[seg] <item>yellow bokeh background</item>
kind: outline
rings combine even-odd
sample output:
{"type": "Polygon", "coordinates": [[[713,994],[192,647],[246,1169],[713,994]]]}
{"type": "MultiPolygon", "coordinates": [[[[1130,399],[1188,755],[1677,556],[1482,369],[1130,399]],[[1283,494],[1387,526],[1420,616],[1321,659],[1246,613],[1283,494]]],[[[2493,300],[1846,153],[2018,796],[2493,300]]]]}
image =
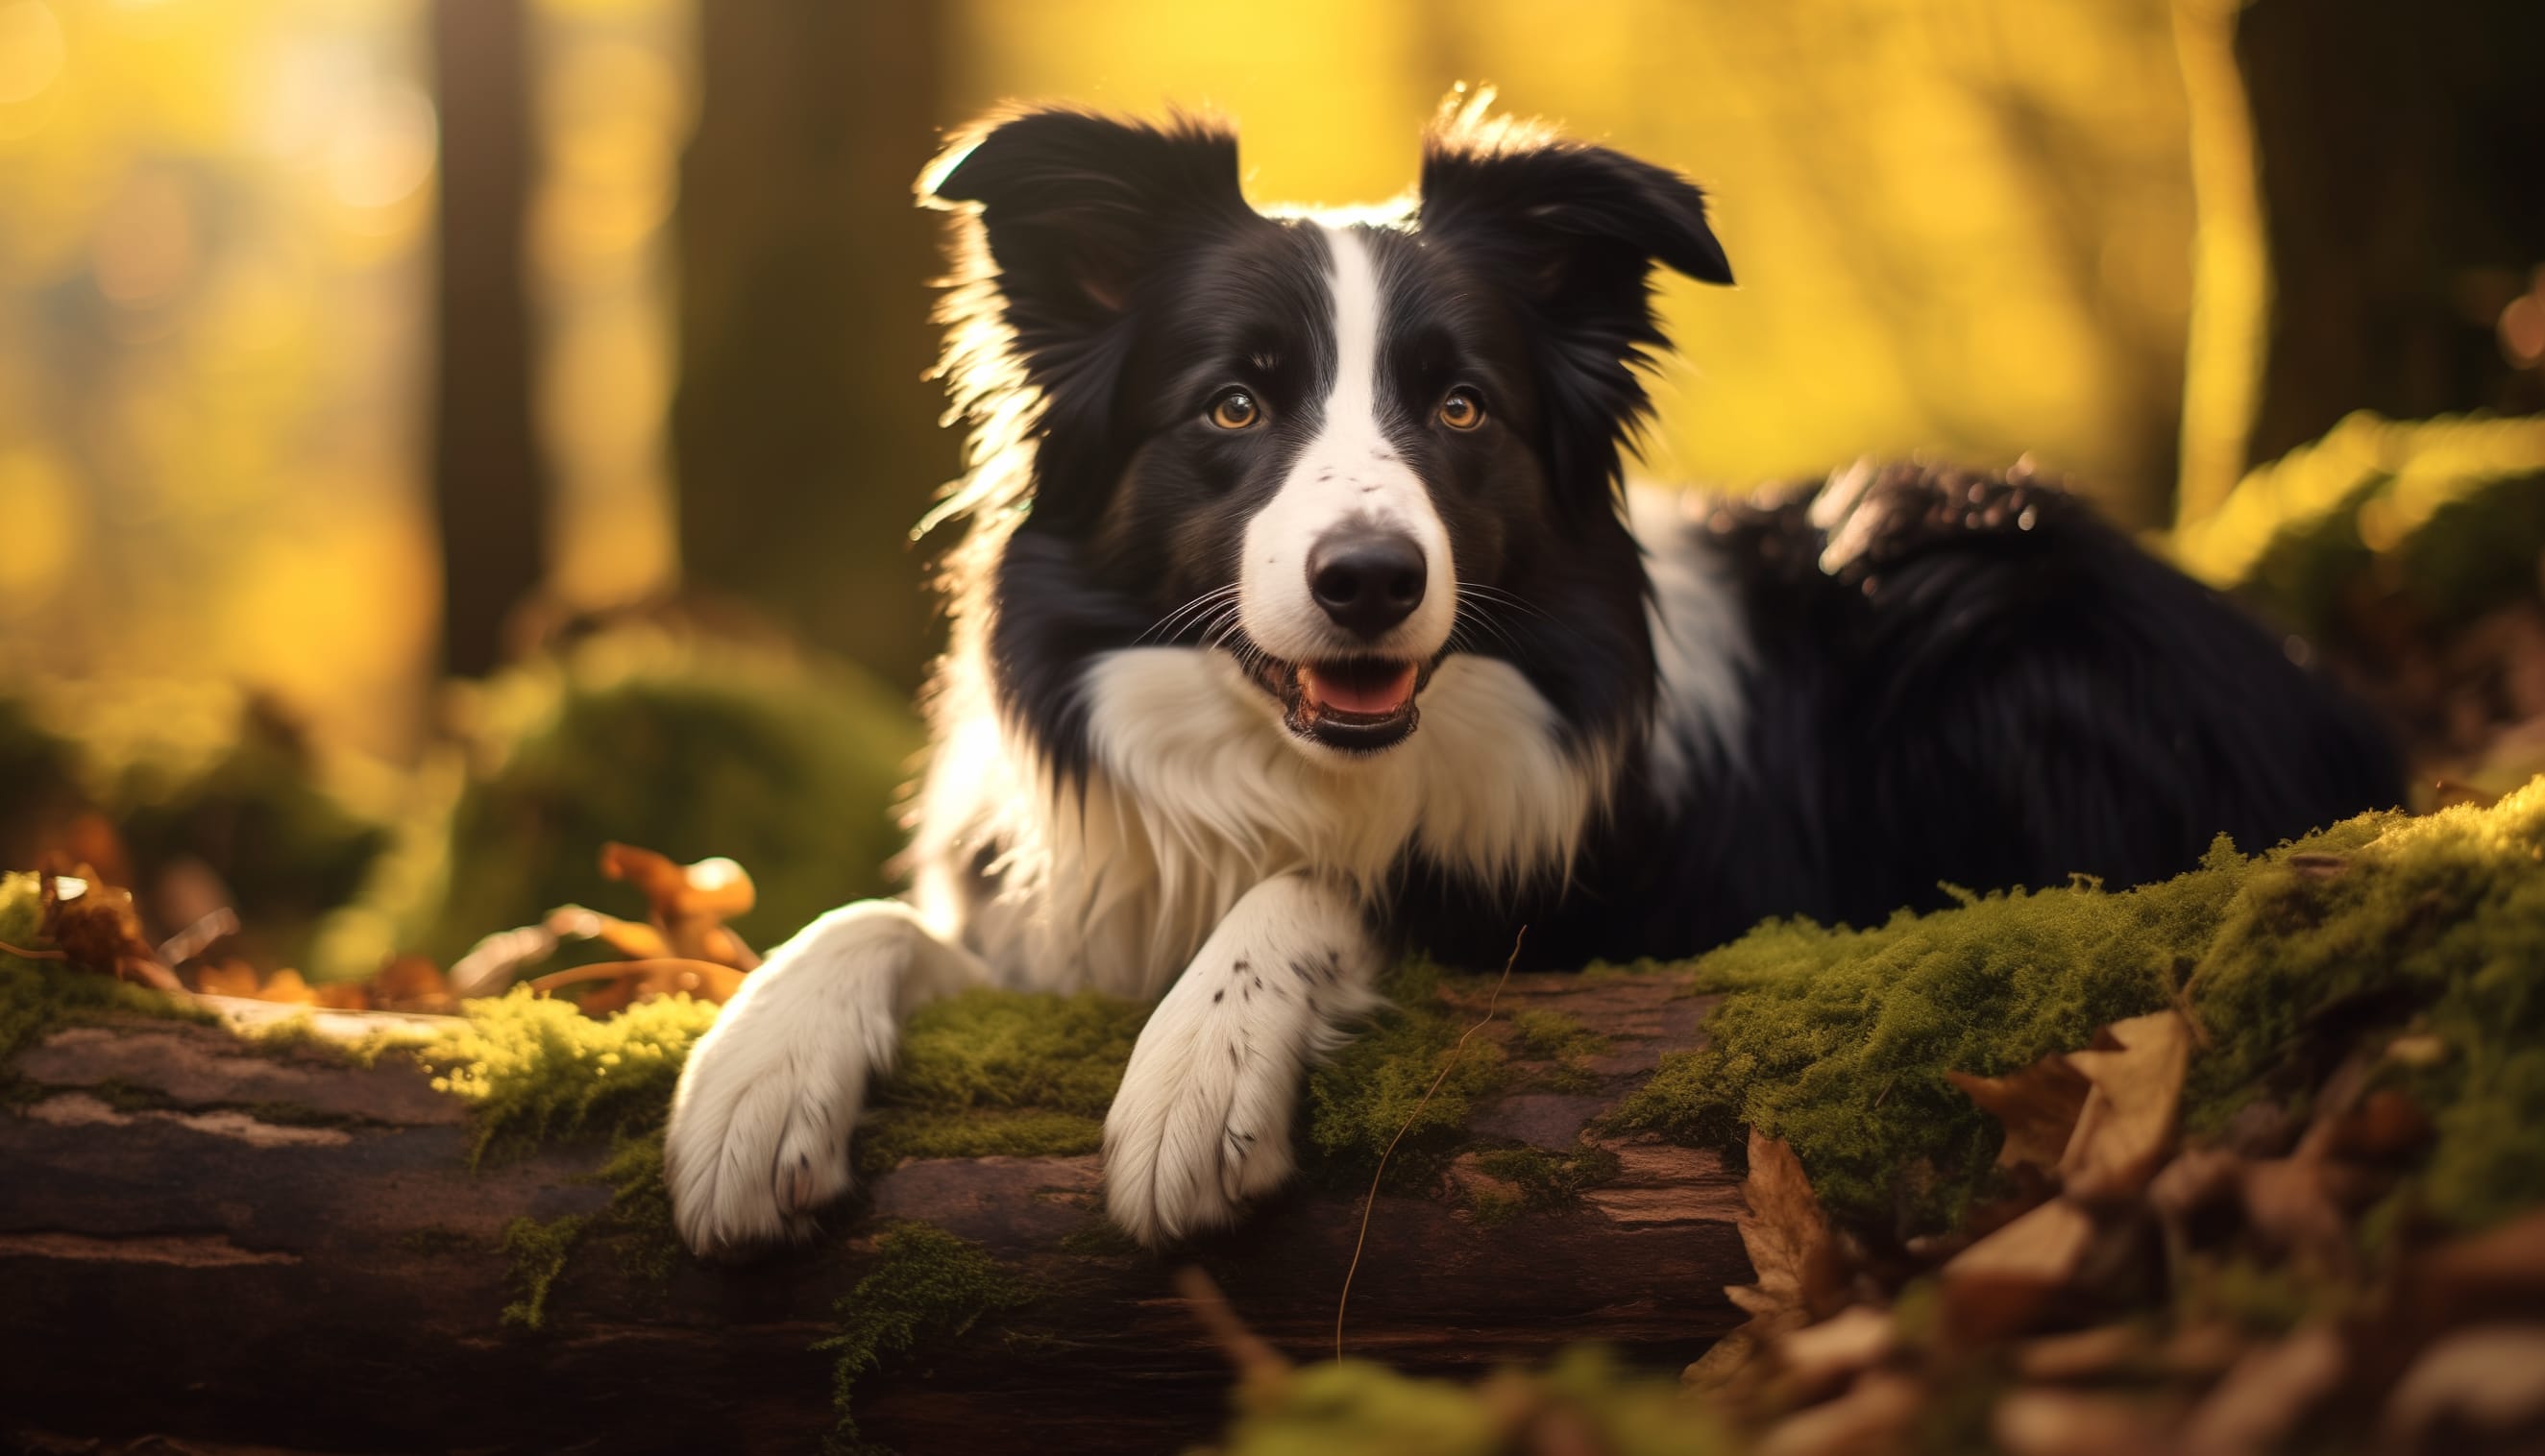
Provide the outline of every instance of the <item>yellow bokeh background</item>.
{"type": "MultiPolygon", "coordinates": [[[[1656,478],[1728,487],[1825,469],[1864,452],[1929,451],[1999,463],[2024,452],[2087,483],[2129,525],[2155,525],[2172,508],[2192,278],[2193,179],[2174,14],[2163,0],[1859,0],[1300,3],[1264,13],[1163,0],[966,0],[942,9],[941,126],[1008,98],[1065,99],[1126,112],[1210,107],[1240,123],[1249,193],[1262,202],[1376,202],[1413,182],[1421,126],[1453,84],[1497,86],[1504,106],[1685,171],[1707,187],[1741,285],[1724,291],[1669,281],[1661,296],[1683,356],[1664,367],[1642,469],[1656,478]]],[[[433,687],[440,567],[425,470],[437,124],[418,0],[0,0],[0,675],[232,681],[273,694],[342,742],[394,758],[415,750],[433,687]]],[[[534,410],[554,482],[550,593],[573,606],[633,601],[678,580],[679,546],[665,421],[678,370],[672,231],[682,151],[698,110],[694,9],[680,0],[540,0],[530,7],[536,136],[526,278],[540,338],[534,410]]]]}

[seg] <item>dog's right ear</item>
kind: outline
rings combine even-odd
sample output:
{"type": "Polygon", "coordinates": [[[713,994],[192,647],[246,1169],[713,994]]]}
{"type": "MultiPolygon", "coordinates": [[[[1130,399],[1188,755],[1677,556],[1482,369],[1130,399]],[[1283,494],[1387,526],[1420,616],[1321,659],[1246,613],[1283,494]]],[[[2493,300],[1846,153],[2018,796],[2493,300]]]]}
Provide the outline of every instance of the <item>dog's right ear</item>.
{"type": "Polygon", "coordinates": [[[1124,313],[1146,268],[1179,239],[1203,224],[1250,213],[1240,191],[1236,136],[1222,124],[1181,117],[1156,126],[1059,107],[997,114],[960,133],[919,180],[922,204],[973,211],[1006,318],[1027,367],[1039,369],[1124,313]]]}

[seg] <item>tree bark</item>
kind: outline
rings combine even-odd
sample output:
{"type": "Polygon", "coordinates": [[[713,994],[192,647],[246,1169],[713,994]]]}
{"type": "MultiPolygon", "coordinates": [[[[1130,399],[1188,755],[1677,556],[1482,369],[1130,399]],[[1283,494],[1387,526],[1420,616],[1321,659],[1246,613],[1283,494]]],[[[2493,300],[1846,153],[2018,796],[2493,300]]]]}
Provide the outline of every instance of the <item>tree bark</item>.
{"type": "Polygon", "coordinates": [[[920,555],[907,534],[960,461],[956,438],[939,427],[944,391],[926,376],[938,357],[930,281],[943,272],[936,219],[915,206],[912,185],[937,145],[944,7],[914,0],[813,6],[781,0],[721,0],[698,8],[701,114],[681,173],[681,376],[672,418],[685,581],[694,589],[749,604],[806,640],[836,650],[905,687],[916,682],[931,639],[920,555]]]}
{"type": "MultiPolygon", "coordinates": [[[[1172,1290],[1177,1267],[1198,1262],[1255,1330],[1296,1361],[1331,1357],[1339,1292],[1359,1227],[1362,1188],[1306,1182],[1264,1206],[1244,1228],[1160,1257],[1099,1236],[1097,1161],[1088,1157],[911,1161],[873,1181],[814,1248],[729,1267],[681,1258],[663,1280],[632,1270],[603,1243],[568,1263],[537,1334],[503,1326],[510,1267],[498,1245],[510,1221],[599,1211],[610,1195],[588,1180],[602,1150],[569,1147],[468,1173],[465,1110],[393,1056],[369,1070],[251,1051],[215,1029],[143,1022],[65,1029],[11,1067],[28,1098],[0,1129],[0,1362],[11,1388],[0,1433],[31,1449],[124,1450],[151,1436],[295,1450],[810,1450],[832,1425],[830,1356],[810,1347],[835,1327],[834,1305],[875,1263],[873,1234],[888,1220],[919,1219],[975,1242],[1019,1272],[1032,1301],[884,1365],[857,1387],[860,1435],[905,1450],[1160,1451],[1210,1438],[1225,1417],[1231,1379],[1223,1357],[1172,1290]]],[[[1413,1371],[1470,1375],[1581,1340],[1604,1341],[1639,1363],[1674,1371],[1741,1319],[1722,1289],[1752,1277],[1734,1224],[1744,1211],[1738,1182],[1709,1152],[1611,1138],[1620,1173],[1568,1207],[1539,1208],[1486,1228],[1470,1212],[1475,1158],[1463,1155],[1429,1188],[1377,1199],[1350,1301],[1348,1348],[1413,1371]]],[[[1478,1104],[1468,1130],[1485,1143],[1566,1150],[1669,1049],[1691,1045],[1703,1003],[1677,996],[1671,978],[1514,977],[1487,1036],[1507,1033],[1514,1010],[1559,1009],[1611,1039],[1578,1093],[1518,1089],[1478,1104]]]]}
{"type": "Polygon", "coordinates": [[[503,661],[511,615],[544,581],[547,489],[532,412],[531,325],[523,257],[531,147],[527,40],[523,0],[444,0],[430,8],[441,134],[436,395],[432,464],[445,576],[442,647],[446,672],[480,676],[503,661]]]}
{"type": "Polygon", "coordinates": [[[2407,11],[2370,0],[2323,0],[2310,4],[2254,3],[2240,13],[2236,46],[2251,103],[2273,297],[2261,385],[2248,452],[2258,463],[2320,437],[2343,416],[2361,408],[2408,420],[2472,409],[2525,412],[2545,408],[2545,375],[2509,364],[2495,337],[2496,317],[2545,259],[2545,110],[2535,103],[2534,58],[2545,46],[2545,10],[2525,0],[2450,0],[2407,11]]]}

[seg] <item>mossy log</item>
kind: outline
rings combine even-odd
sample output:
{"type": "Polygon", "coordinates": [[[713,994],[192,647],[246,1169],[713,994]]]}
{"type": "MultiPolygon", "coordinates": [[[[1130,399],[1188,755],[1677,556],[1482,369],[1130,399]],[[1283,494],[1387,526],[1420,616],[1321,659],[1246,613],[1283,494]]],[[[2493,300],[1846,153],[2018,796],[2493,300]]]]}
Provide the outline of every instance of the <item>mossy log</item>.
{"type": "MultiPolygon", "coordinates": [[[[470,1168],[468,1112],[398,1056],[355,1067],[319,1048],[258,1050],[212,1026],[115,1020],[57,1031],[7,1069],[15,1110],[0,1117],[1,1445],[120,1451],[152,1436],[288,1450],[813,1450],[834,1430],[833,1354],[813,1346],[841,1329],[840,1302],[880,1266],[890,1232],[915,1219],[973,1243],[1015,1275],[1016,1300],[878,1362],[855,1381],[856,1435],[903,1450],[1166,1450],[1211,1437],[1226,1415],[1230,1376],[1222,1355],[1173,1291],[1180,1264],[1203,1266],[1253,1328],[1295,1360],[1329,1357],[1366,1188],[1309,1175],[1242,1228],[1160,1257],[1129,1247],[1098,1218],[1098,1163],[1090,1156],[907,1160],[872,1180],[817,1246],[731,1267],[658,1256],[610,1239],[564,1262],[534,1332],[504,1314],[524,1293],[517,1223],[601,1213],[613,1195],[594,1178],[607,1147],[551,1147],[470,1168]]],[[[1517,1073],[1472,1106],[1469,1151],[1418,1171],[1372,1209],[1344,1333],[1350,1348],[1411,1371],[1465,1373],[1598,1339],[1636,1362],[1673,1370],[1740,1320],[1722,1290],[1752,1277],[1737,1233],[1740,1186],[1713,1154],[1593,1130],[1666,1051],[1690,1047],[1704,1007],[1676,976],[1513,977],[1490,1031],[1517,1073]]]]}

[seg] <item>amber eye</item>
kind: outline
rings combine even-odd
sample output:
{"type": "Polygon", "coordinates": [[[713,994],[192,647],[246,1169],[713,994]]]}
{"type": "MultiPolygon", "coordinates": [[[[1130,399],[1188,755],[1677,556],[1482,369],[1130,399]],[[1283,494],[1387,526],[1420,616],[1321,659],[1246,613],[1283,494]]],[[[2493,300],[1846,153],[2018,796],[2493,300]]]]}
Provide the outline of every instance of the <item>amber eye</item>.
{"type": "Polygon", "coordinates": [[[1261,421],[1263,412],[1252,394],[1244,390],[1231,390],[1215,400],[1208,414],[1209,421],[1218,428],[1234,431],[1249,429],[1261,421]]]}
{"type": "Polygon", "coordinates": [[[1470,431],[1479,427],[1485,419],[1485,410],[1475,395],[1464,389],[1452,391],[1439,405],[1438,416],[1441,423],[1454,430],[1470,431]]]}

